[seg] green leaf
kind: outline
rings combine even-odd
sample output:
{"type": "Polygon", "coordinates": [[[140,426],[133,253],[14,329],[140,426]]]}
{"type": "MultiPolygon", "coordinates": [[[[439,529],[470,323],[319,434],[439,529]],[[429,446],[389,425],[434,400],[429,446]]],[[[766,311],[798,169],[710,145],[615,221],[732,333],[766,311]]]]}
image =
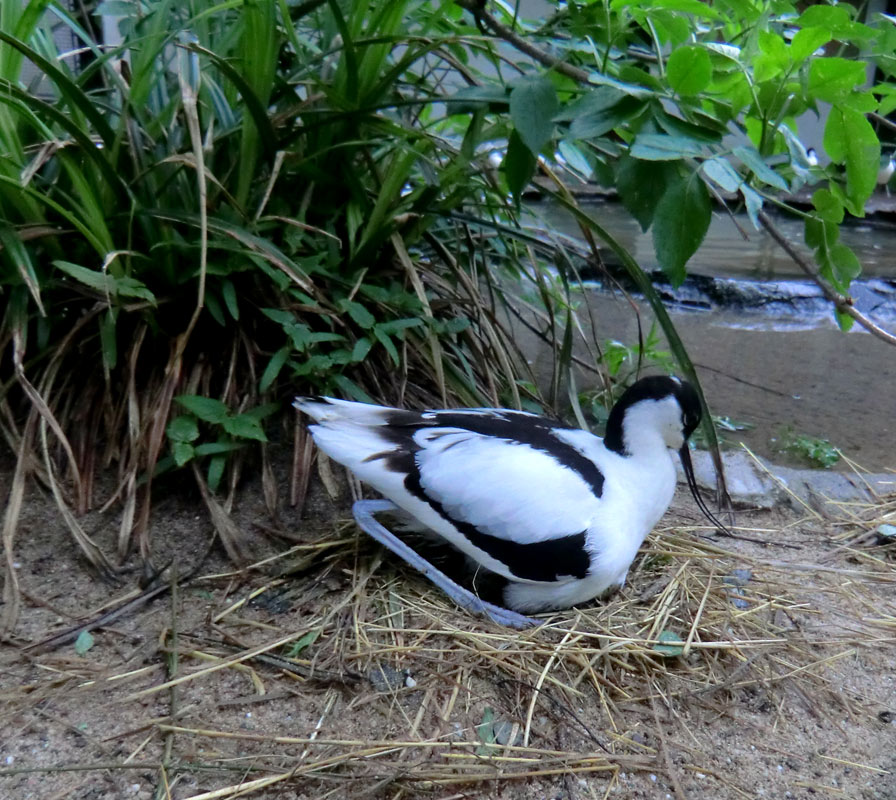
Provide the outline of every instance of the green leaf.
{"type": "Polygon", "coordinates": [[[682,46],[673,51],[666,64],[666,75],[672,89],[680,95],[689,96],[698,94],[706,89],[712,78],[713,70],[710,56],[704,48],[696,46],[682,46]]]}
{"type": "Polygon", "coordinates": [[[753,60],[754,81],[759,84],[774,78],[787,68],[790,62],[790,55],[784,40],[779,34],[768,31],[761,31],[758,37],[758,41],[760,52],[753,60]]]}
{"type": "Polygon", "coordinates": [[[222,425],[225,431],[233,436],[246,439],[250,439],[258,441],[266,442],[267,438],[259,421],[253,417],[243,414],[226,418],[222,421],[222,425]]]}
{"type": "Polygon", "coordinates": [[[624,155],[619,160],[616,173],[616,187],[623,205],[638,221],[643,231],[647,230],[652,224],[656,207],[665,190],[668,175],[674,175],[674,169],[670,164],[643,161],[624,155]]]}
{"type": "Polygon", "coordinates": [[[207,422],[218,424],[222,423],[229,415],[229,408],[221,401],[216,399],[193,395],[182,395],[175,398],[178,403],[197,417],[207,422]]]}
{"type": "Polygon", "coordinates": [[[808,87],[811,94],[817,99],[831,103],[837,103],[843,100],[853,92],[856,87],[863,86],[866,80],[866,65],[864,61],[834,57],[815,58],[810,62],[808,87]]]}
{"type": "Polygon", "coordinates": [[[701,168],[705,175],[724,190],[733,193],[737,192],[744,181],[742,177],[726,158],[718,156],[702,162],[701,168]]]}
{"type": "Polygon", "coordinates": [[[733,149],[733,154],[743,162],[761,181],[782,191],[787,191],[789,188],[787,182],[782,177],[766,164],[759,152],[754,148],[750,147],[740,146],[733,149]]]}
{"type": "Polygon", "coordinates": [[[222,455],[218,455],[211,459],[207,471],[207,482],[210,492],[216,493],[220,485],[226,464],[226,457],[222,455]]]}
{"type": "Polygon", "coordinates": [[[536,157],[523,142],[518,133],[514,129],[509,137],[507,152],[503,165],[508,187],[517,204],[523,192],[534,174],[537,162],[536,157]]]}
{"type": "Polygon", "coordinates": [[[514,87],[510,96],[510,115],[516,130],[522,141],[533,155],[537,156],[553,134],[554,126],[554,116],[558,110],[559,104],[553,85],[548,81],[540,78],[526,81],[514,87]]]}
{"type": "Polygon", "coordinates": [[[685,643],[678,634],[668,630],[663,630],[658,637],[658,643],[651,647],[653,651],[667,657],[673,657],[681,655],[684,651],[685,643]]]}
{"type": "Polygon", "coordinates": [[[611,87],[617,89],[626,94],[641,99],[648,99],[654,97],[656,93],[652,90],[636,84],[620,80],[601,73],[594,72],[588,75],[588,82],[593,85],[611,87]]]}
{"type": "Polygon", "coordinates": [[[643,160],[657,161],[668,160],[679,160],[686,157],[699,155],[703,150],[703,143],[690,138],[678,136],[671,136],[663,134],[644,133],[638,135],[630,148],[630,156],[643,160]]]}
{"type": "Polygon", "coordinates": [[[199,436],[199,431],[196,419],[193,416],[184,415],[173,418],[166,427],[166,434],[171,441],[182,442],[191,442],[196,440],[199,436]]]}
{"type": "Polygon", "coordinates": [[[812,199],[813,205],[821,218],[837,225],[843,222],[845,211],[842,203],[827,189],[819,189],[813,194],[812,199]]]}
{"type": "Polygon", "coordinates": [[[848,108],[834,106],[830,111],[824,132],[824,146],[831,159],[837,163],[846,163],[846,194],[850,212],[855,216],[864,216],[864,205],[875,188],[880,158],[880,143],[871,124],[862,113],[848,108]]]}
{"type": "Polygon", "coordinates": [[[355,323],[364,329],[368,329],[372,327],[376,321],[375,317],[361,304],[356,301],[344,301],[341,305],[355,323]]]}
{"type": "Polygon", "coordinates": [[[814,250],[826,250],[837,242],[839,235],[839,230],[838,225],[832,222],[814,216],[812,217],[807,217],[804,222],[804,239],[808,247],[814,250]]]}
{"type": "Polygon", "coordinates": [[[259,381],[259,389],[262,393],[268,390],[279,375],[290,354],[291,350],[290,346],[284,346],[275,352],[268,363],[259,381]]]}
{"type": "Polygon", "coordinates": [[[83,656],[94,646],[94,638],[88,630],[83,630],[77,637],[74,644],[75,651],[79,656],[83,656]]]}
{"type": "Polygon", "coordinates": [[[195,452],[193,446],[187,442],[181,441],[175,441],[172,445],[172,452],[175,463],[178,467],[181,467],[193,459],[195,452]]]}
{"type": "Polygon", "coordinates": [[[371,404],[375,402],[364,390],[348,377],[343,374],[332,375],[332,382],[347,396],[358,401],[371,404]]]}
{"type": "Polygon", "coordinates": [[[195,455],[201,457],[211,455],[218,455],[232,452],[245,448],[245,442],[211,442],[201,444],[194,447],[195,455]]]}
{"type": "Polygon", "coordinates": [[[703,182],[694,174],[685,179],[678,177],[668,185],[656,208],[652,231],[654,247],[659,264],[674,286],[680,286],[686,275],[685,265],[704,239],[711,219],[711,206],[707,190],[703,182]]]}
{"type": "MultiPolygon", "coordinates": [[[[601,107],[598,102],[593,105],[581,104],[581,111],[571,121],[569,132],[571,137],[575,139],[592,139],[597,138],[622,125],[642,112],[646,105],[642,100],[624,95],[623,99],[611,106],[601,107]]],[[[617,90],[612,90],[614,95],[618,95],[617,90]]],[[[602,90],[598,89],[593,94],[602,90]]]]}
{"type": "Polygon", "coordinates": [[[850,248],[841,243],[836,243],[829,250],[828,255],[836,283],[841,292],[845,292],[848,288],[850,283],[861,274],[862,268],[861,262],[850,248]]]}
{"type": "Polygon", "coordinates": [[[221,292],[226,306],[233,320],[239,321],[239,307],[238,305],[236,291],[232,281],[228,279],[224,279],[221,284],[221,292]]]}
{"type": "Polygon", "coordinates": [[[835,317],[839,327],[842,331],[849,332],[855,323],[855,321],[851,316],[844,312],[835,309],[835,317]]]}
{"type": "Polygon", "coordinates": [[[366,338],[361,338],[356,341],[353,347],[351,355],[351,361],[356,363],[364,360],[372,347],[372,343],[370,339],[366,338]]]}
{"type": "Polygon", "coordinates": [[[762,196],[747,184],[742,184],[740,188],[747,212],[755,229],[760,230],[762,226],[759,219],[758,214],[761,210],[764,202],[762,196]]]}
{"type": "Polygon", "coordinates": [[[313,644],[319,637],[320,633],[320,629],[316,629],[305,634],[289,646],[285,656],[288,658],[296,658],[304,650],[313,644]]]}
{"type": "Polygon", "coordinates": [[[387,351],[396,367],[400,365],[400,356],[394,344],[389,336],[378,326],[374,326],[373,331],[376,338],[383,346],[387,351]]]}
{"type": "Polygon", "coordinates": [[[105,295],[141,298],[155,304],[155,296],[142,282],[126,276],[118,278],[106,272],[89,269],[63,260],[53,260],[53,265],[81,283],[105,295]]]}
{"type": "Polygon", "coordinates": [[[791,41],[790,48],[790,55],[794,62],[803,61],[832,39],[830,29],[814,26],[803,28],[796,33],[791,41]]]}

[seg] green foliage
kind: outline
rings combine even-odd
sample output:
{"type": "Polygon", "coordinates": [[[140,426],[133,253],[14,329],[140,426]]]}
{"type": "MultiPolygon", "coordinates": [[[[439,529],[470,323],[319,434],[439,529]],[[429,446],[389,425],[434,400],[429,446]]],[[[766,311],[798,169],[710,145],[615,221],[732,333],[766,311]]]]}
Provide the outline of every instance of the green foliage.
{"type": "Polygon", "coordinates": [[[182,395],[174,399],[189,413],[171,418],[166,428],[166,433],[171,447],[171,456],[159,464],[159,473],[173,466],[181,467],[194,460],[208,458],[207,485],[212,492],[217,491],[224,472],[228,454],[243,447],[248,442],[267,442],[261,421],[279,409],[277,404],[265,404],[241,413],[233,413],[221,400],[195,395],[182,395]],[[206,437],[201,437],[200,421],[209,432],[206,437]]]}
{"type": "Polygon", "coordinates": [[[860,218],[876,181],[881,145],[872,114],[889,112],[896,104],[893,21],[878,13],[862,19],[853,5],[811,5],[802,12],[794,2],[725,4],[724,8],[686,0],[649,4],[587,2],[564,8],[543,24],[512,22],[528,30],[530,41],[550,36],[550,55],[588,78],[558,68],[549,72],[553,87],[547,85],[535,66],[512,85],[510,115],[513,127],[506,162],[508,187],[517,197],[536,170],[536,162],[522,158],[513,145],[517,135],[531,153],[551,153],[572,142],[590,172],[617,189],[623,202],[645,231],[651,227],[657,262],[675,285],[685,280],[687,262],[705,236],[711,211],[710,194],[732,206],[742,205],[757,225],[759,211],[768,204],[787,207],[787,195],[808,183],[821,186],[823,204],[810,211],[788,208],[805,219],[807,241],[813,249],[821,275],[843,294],[862,268],[854,254],[837,239],[844,211],[860,218]],[[824,168],[810,167],[804,148],[794,134],[799,115],[821,112],[828,103],[823,145],[832,162],[824,168]],[[882,79],[869,87],[866,59],[879,68],[882,79]]]}
{"type": "Polygon", "coordinates": [[[840,451],[826,439],[804,435],[787,428],[780,438],[780,449],[797,457],[813,466],[828,469],[835,465],[840,459],[840,451]]]}

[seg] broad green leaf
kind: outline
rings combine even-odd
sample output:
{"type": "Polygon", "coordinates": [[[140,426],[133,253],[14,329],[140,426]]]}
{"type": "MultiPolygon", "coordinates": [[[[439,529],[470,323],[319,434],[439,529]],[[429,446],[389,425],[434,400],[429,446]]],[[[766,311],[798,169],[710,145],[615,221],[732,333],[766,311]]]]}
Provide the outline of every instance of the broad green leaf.
{"type": "Polygon", "coordinates": [[[265,442],[267,438],[259,421],[251,416],[241,414],[236,416],[223,419],[221,424],[225,431],[233,436],[241,438],[265,442]]]}
{"type": "Polygon", "coordinates": [[[697,46],[684,46],[674,50],[667,61],[666,68],[666,75],[672,89],[677,93],[684,96],[690,96],[698,94],[706,89],[712,78],[713,69],[710,57],[706,50],[697,46]]]}
{"type": "Polygon", "coordinates": [[[853,251],[845,245],[839,242],[829,249],[829,258],[837,284],[841,287],[841,291],[845,292],[848,288],[850,283],[861,274],[862,268],[861,263],[853,251]]]}
{"type": "Polygon", "coordinates": [[[594,171],[588,159],[582,149],[572,142],[567,140],[562,140],[558,145],[558,152],[567,163],[569,169],[586,180],[592,177],[594,171]]]}
{"type": "Polygon", "coordinates": [[[705,237],[711,218],[711,205],[705,185],[695,174],[685,178],[678,177],[669,183],[656,208],[652,229],[654,247],[658,261],[662,269],[674,286],[679,286],[686,276],[686,264],[705,237]]]}
{"type": "Polygon", "coordinates": [[[553,84],[544,79],[533,79],[518,85],[512,90],[510,97],[510,115],[517,133],[533,155],[537,156],[550,139],[554,129],[554,116],[558,110],[559,104],[553,84]]]}
{"type": "Polygon", "coordinates": [[[866,66],[864,61],[835,57],[816,58],[810,62],[808,87],[811,94],[816,98],[826,102],[837,103],[843,100],[857,88],[863,86],[866,80],[866,66]]]}
{"type": "Polygon", "coordinates": [[[90,632],[86,630],[80,632],[75,641],[74,646],[76,652],[79,656],[83,656],[94,646],[94,638],[90,632]]]}
{"type": "Polygon", "coordinates": [[[587,109],[573,118],[570,125],[570,136],[577,139],[592,139],[602,136],[640,114],[646,106],[644,102],[638,99],[626,96],[614,105],[608,107],[593,109],[587,109]]]}
{"type": "Polygon", "coordinates": [[[757,84],[773,79],[788,67],[790,60],[790,55],[784,40],[779,34],[768,31],[762,31],[758,37],[760,52],[754,59],[753,64],[754,79],[757,84]]]}
{"type": "Polygon", "coordinates": [[[172,451],[175,463],[180,468],[193,459],[195,452],[193,446],[187,442],[181,441],[176,441],[172,443],[172,451]]]}
{"type": "Polygon", "coordinates": [[[221,401],[213,398],[209,398],[195,395],[182,395],[175,398],[178,403],[200,419],[215,424],[221,424],[229,415],[229,408],[221,401]]]}
{"type": "Polygon", "coordinates": [[[791,41],[790,48],[790,54],[794,62],[800,62],[812,55],[816,50],[826,44],[832,37],[829,29],[821,27],[804,27],[796,33],[791,41]]]}
{"type": "Polygon", "coordinates": [[[702,162],[701,168],[705,175],[724,190],[732,193],[737,192],[743,182],[743,178],[726,158],[719,156],[702,162]]]}
{"type": "Polygon", "coordinates": [[[851,109],[835,106],[830,111],[824,132],[824,146],[831,159],[837,163],[844,163],[846,167],[846,195],[850,212],[855,216],[864,216],[864,204],[875,188],[880,158],[880,143],[871,124],[864,115],[851,109]]]}
{"type": "Polygon", "coordinates": [[[186,415],[182,415],[171,419],[166,428],[166,434],[169,439],[178,442],[194,442],[199,436],[199,431],[196,419],[192,416],[186,415]]]}
{"type": "Polygon", "coordinates": [[[533,176],[537,163],[537,159],[523,142],[516,130],[509,137],[507,152],[503,165],[508,187],[515,200],[519,202],[520,197],[533,176]]]}
{"type": "Polygon", "coordinates": [[[664,192],[668,175],[674,175],[674,169],[672,165],[661,162],[642,161],[626,155],[619,159],[616,174],[616,187],[623,205],[638,221],[643,231],[647,230],[653,222],[656,207],[664,192]]]}
{"type": "Polygon", "coordinates": [[[630,148],[630,156],[643,160],[655,161],[670,160],[679,160],[686,157],[697,156],[703,151],[703,144],[690,138],[677,136],[670,136],[662,134],[645,133],[638,135],[630,148]]]}
{"type": "Polygon", "coordinates": [[[819,216],[823,219],[838,225],[843,221],[845,212],[843,205],[828,189],[819,189],[813,194],[812,199],[813,204],[819,216]]]}
{"type": "Polygon", "coordinates": [[[804,239],[807,246],[816,251],[820,250],[823,252],[834,245],[837,241],[839,237],[839,227],[834,223],[814,216],[812,217],[807,217],[804,222],[804,239]]]}
{"type": "Polygon", "coordinates": [[[782,191],[787,191],[789,187],[784,179],[765,163],[758,151],[753,147],[734,147],[733,154],[743,162],[761,181],[782,191]]]}

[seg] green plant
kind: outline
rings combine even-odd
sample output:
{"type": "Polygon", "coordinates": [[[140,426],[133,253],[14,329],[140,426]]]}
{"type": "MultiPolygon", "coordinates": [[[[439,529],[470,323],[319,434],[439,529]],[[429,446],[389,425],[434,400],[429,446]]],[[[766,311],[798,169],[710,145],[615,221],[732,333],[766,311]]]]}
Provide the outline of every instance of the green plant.
{"type": "Polygon", "coordinates": [[[828,469],[835,465],[840,459],[841,455],[839,449],[832,445],[829,440],[798,433],[788,428],[779,437],[779,450],[792,454],[814,466],[828,469]]]}
{"type": "MultiPolygon", "coordinates": [[[[56,2],[11,0],[0,7],[0,284],[5,300],[0,342],[4,357],[1,434],[22,459],[15,490],[20,494],[35,449],[42,455],[39,475],[50,484],[74,536],[97,567],[111,566],[66,508],[82,512],[94,505],[91,474],[100,465],[118,464],[124,517],[118,543],[121,558],[135,544],[147,558],[152,482],[165,469],[208,459],[201,489],[216,489],[243,443],[264,440],[259,424],[273,402],[299,391],[416,402],[521,403],[519,385],[535,386],[513,339],[498,320],[505,289],[480,283],[476,272],[496,253],[495,263],[513,263],[524,250],[507,227],[514,217],[493,174],[476,169],[475,145],[484,126],[477,115],[463,135],[436,110],[447,94],[444,75],[467,59],[459,10],[418,0],[386,4],[249,0],[244,3],[106,2],[98,10],[117,16],[124,42],[116,48],[101,48],[85,23],[56,2]],[[92,58],[83,70],[57,53],[47,27],[51,19],[72,29],[92,58]],[[178,417],[173,401],[177,395],[209,398],[178,417]],[[26,62],[39,72],[39,93],[21,81],[26,62]]],[[[18,504],[10,503],[5,526],[14,531],[18,504]]]]}

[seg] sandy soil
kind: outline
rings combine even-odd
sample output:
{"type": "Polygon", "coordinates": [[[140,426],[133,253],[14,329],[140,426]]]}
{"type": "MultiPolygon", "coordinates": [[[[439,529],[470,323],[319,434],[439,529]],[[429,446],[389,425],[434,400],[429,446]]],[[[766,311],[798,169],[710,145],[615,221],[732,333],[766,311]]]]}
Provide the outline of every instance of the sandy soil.
{"type": "MultiPolygon", "coordinates": [[[[259,487],[245,487],[233,516],[264,564],[237,572],[210,543],[211,529],[199,500],[188,493],[161,496],[151,523],[156,565],[176,565],[176,587],[93,630],[90,649],[69,641],[39,650],[28,647],[138,595],[140,572],[132,558],[116,584],[89,573],[50,500],[32,488],[16,538],[15,561],[24,599],[20,617],[0,655],[0,797],[19,800],[218,797],[299,798],[565,798],[837,798],[896,800],[896,602],[896,557],[867,543],[844,548],[878,511],[851,509],[852,522],[776,512],[742,513],[737,521],[773,547],[723,539],[688,548],[696,512],[681,497],[636,568],[622,598],[605,605],[546,617],[548,626],[519,634],[470,617],[444,602],[420,577],[356,534],[347,519],[345,496],[332,503],[318,486],[304,520],[287,507],[275,521],[265,513],[259,487]],[[661,658],[642,642],[658,624],[696,633],[697,646],[686,655],[661,658]],[[724,576],[737,566],[751,569],[742,607],[733,604],[724,576]],[[299,549],[269,535],[273,529],[298,537],[299,549]]],[[[91,513],[81,522],[111,552],[117,518],[91,513]]],[[[10,474],[2,474],[0,489],[7,494],[10,474]]]]}

